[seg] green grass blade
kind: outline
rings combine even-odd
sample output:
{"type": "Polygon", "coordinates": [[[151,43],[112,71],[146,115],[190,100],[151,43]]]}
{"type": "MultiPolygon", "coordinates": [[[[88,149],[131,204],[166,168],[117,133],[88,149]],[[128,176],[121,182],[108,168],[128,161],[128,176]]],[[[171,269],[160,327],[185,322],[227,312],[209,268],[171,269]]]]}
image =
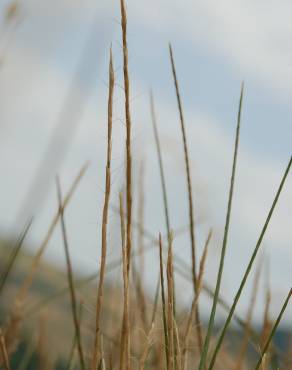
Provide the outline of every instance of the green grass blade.
{"type": "Polygon", "coordinates": [[[240,97],[239,104],[236,135],[233,162],[231,180],[230,185],[228,205],[226,219],[224,234],[219,267],[216,285],[213,302],[212,308],[209,320],[207,332],[199,365],[199,370],[205,369],[205,367],[208,351],[215,318],[216,310],[218,301],[223,270],[224,266],[224,262],[228,237],[231,214],[233,195],[235,179],[236,168],[238,151],[240,131],[241,119],[242,104],[243,98],[244,84],[242,84],[240,97]]]}
{"type": "Polygon", "coordinates": [[[281,320],[284,313],[286,309],[290,299],[292,295],[292,290],[291,288],[284,303],[277,319],[273,327],[265,345],[262,352],[257,364],[255,368],[255,370],[259,370],[264,356],[268,349],[274,335],[281,320]]]}
{"type": "Polygon", "coordinates": [[[257,243],[244,275],[239,288],[237,292],[229,313],[216,345],[208,370],[213,369],[217,355],[221,346],[226,333],[228,327],[230,323],[235,310],[239,299],[246,282],[249,274],[252,268],[253,264],[258,252],[272,216],[277,203],[284,185],[290,169],[292,162],[292,158],[291,158],[286,169],[278,190],[277,192],[271,208],[269,212],[265,223],[257,243]]]}
{"type": "Polygon", "coordinates": [[[28,233],[32,223],[33,219],[32,217],[28,222],[25,227],[12,250],[9,260],[5,269],[1,276],[0,281],[0,295],[6,283],[8,277],[17,257],[20,250],[26,237],[27,233],[28,233]]]}

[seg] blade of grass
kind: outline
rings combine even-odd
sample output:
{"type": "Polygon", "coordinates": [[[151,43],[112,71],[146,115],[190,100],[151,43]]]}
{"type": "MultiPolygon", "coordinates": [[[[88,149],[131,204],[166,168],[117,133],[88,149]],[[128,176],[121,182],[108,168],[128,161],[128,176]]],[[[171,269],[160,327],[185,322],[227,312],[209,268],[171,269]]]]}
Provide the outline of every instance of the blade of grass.
{"type": "Polygon", "coordinates": [[[290,299],[292,295],[292,290],[291,288],[287,296],[275,323],[266,342],[261,354],[260,359],[259,359],[255,368],[255,370],[259,370],[262,363],[264,357],[269,347],[273,337],[276,331],[284,313],[288,305],[290,299]]]}
{"type": "Polygon", "coordinates": [[[246,326],[244,329],[243,339],[242,340],[238,356],[236,362],[236,369],[234,370],[242,370],[243,368],[244,360],[246,357],[248,349],[249,339],[251,332],[252,317],[256,302],[256,299],[258,295],[259,282],[262,268],[262,261],[264,260],[261,260],[256,270],[255,276],[254,278],[251,297],[247,314],[246,322],[246,326]]]}
{"type": "MultiPolygon", "coordinates": [[[[169,43],[169,49],[172,71],[174,82],[180,118],[182,136],[184,152],[186,173],[187,181],[188,199],[189,207],[189,219],[190,227],[189,229],[191,245],[192,265],[193,283],[194,291],[194,295],[197,296],[197,283],[196,260],[196,252],[195,229],[195,221],[194,214],[193,197],[191,175],[189,156],[185,126],[183,111],[176,70],[175,66],[173,53],[171,45],[169,43]]],[[[200,306],[196,305],[195,312],[195,316],[197,336],[200,353],[202,352],[203,341],[202,336],[200,317],[199,311],[199,307],[200,306]]]]}
{"type": "Polygon", "coordinates": [[[160,290],[160,274],[159,274],[157,282],[157,286],[156,287],[154,300],[153,305],[153,309],[151,317],[151,327],[155,322],[155,320],[157,311],[158,301],[160,290]]]}
{"type": "Polygon", "coordinates": [[[152,123],[154,134],[157,154],[160,174],[161,185],[162,187],[163,199],[165,218],[167,235],[170,235],[170,220],[169,216],[168,203],[166,185],[164,170],[162,156],[160,141],[157,125],[156,115],[155,112],[154,99],[152,91],[150,93],[150,104],[152,123]]]}
{"type": "Polygon", "coordinates": [[[102,227],[102,233],[101,262],[99,274],[99,279],[97,295],[96,310],[96,321],[94,345],[93,356],[91,366],[91,370],[96,370],[97,365],[100,360],[99,342],[100,332],[100,317],[102,308],[103,298],[103,288],[105,273],[106,266],[107,244],[107,234],[108,214],[109,204],[111,189],[111,163],[112,141],[112,133],[113,111],[113,100],[115,79],[114,72],[112,54],[112,50],[110,50],[109,73],[109,85],[108,108],[108,117],[107,150],[106,176],[105,185],[105,193],[103,210],[102,227]]]}
{"type": "MultiPolygon", "coordinates": [[[[60,211],[59,209],[53,218],[45,237],[33,259],[31,267],[27,277],[24,280],[20,289],[18,296],[18,300],[22,301],[26,295],[32,283],[34,277],[46,248],[52,236],[56,226],[60,218],[60,211]]],[[[88,161],[79,171],[63,201],[61,209],[62,211],[66,208],[70,201],[76,189],[84,175],[89,165],[88,161]]]]}
{"type": "Polygon", "coordinates": [[[8,262],[5,269],[2,274],[1,276],[0,283],[0,295],[4,287],[11,270],[14,264],[18,254],[20,250],[27,235],[32,224],[33,218],[31,218],[25,227],[18,239],[15,245],[12,249],[12,253],[11,254],[8,262]]]}
{"type": "Polygon", "coordinates": [[[226,333],[228,327],[230,323],[243,289],[253,265],[253,264],[258,252],[272,216],[277,203],[283,188],[291,166],[292,162],[292,157],[291,157],[282,179],[274,200],[270,209],[266,220],[257,243],[255,247],[252,255],[245,272],[238,290],[236,294],[223,328],[219,337],[209,366],[209,370],[211,370],[215,363],[216,357],[219,351],[226,333]]]}
{"type": "Polygon", "coordinates": [[[77,345],[79,356],[81,370],[85,370],[85,364],[82,346],[80,329],[80,325],[78,317],[75,288],[74,286],[73,273],[70,255],[69,250],[68,241],[65,222],[64,215],[64,210],[62,204],[62,196],[60,182],[58,176],[56,179],[57,192],[59,205],[59,210],[61,225],[62,234],[65,252],[66,259],[68,280],[70,289],[71,301],[71,305],[74,327],[75,325],[75,331],[77,339],[77,345]]]}
{"type": "Polygon", "coordinates": [[[209,320],[207,332],[199,365],[199,370],[203,370],[205,367],[208,353],[209,345],[212,333],[218,301],[219,296],[224,264],[226,249],[228,238],[229,228],[231,215],[233,195],[235,179],[237,160],[239,141],[241,120],[242,102],[243,98],[244,84],[242,84],[241,89],[237,121],[237,125],[234,151],[232,171],[230,186],[228,204],[225,226],[224,235],[219,266],[218,274],[216,284],[212,308],[209,320]]]}

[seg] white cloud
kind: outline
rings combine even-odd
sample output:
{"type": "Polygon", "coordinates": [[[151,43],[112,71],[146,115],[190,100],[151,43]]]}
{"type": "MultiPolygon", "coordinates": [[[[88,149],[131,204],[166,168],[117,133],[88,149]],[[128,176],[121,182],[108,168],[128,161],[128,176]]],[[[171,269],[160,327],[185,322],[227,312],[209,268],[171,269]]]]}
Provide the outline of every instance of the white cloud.
{"type": "Polygon", "coordinates": [[[220,1],[212,0],[175,0],[171,1],[161,0],[152,0],[144,2],[127,1],[132,22],[144,22],[144,26],[154,28],[156,32],[161,32],[167,35],[168,39],[173,35],[191,43],[191,47],[199,46],[214,55],[221,55],[225,60],[229,61],[232,68],[237,67],[241,71],[243,78],[250,74],[268,86],[291,91],[292,81],[292,67],[290,62],[292,57],[292,49],[290,41],[292,34],[292,25],[289,16],[292,10],[292,4],[288,1],[282,1],[280,7],[278,1],[274,0],[266,1],[224,0],[220,1]]]}

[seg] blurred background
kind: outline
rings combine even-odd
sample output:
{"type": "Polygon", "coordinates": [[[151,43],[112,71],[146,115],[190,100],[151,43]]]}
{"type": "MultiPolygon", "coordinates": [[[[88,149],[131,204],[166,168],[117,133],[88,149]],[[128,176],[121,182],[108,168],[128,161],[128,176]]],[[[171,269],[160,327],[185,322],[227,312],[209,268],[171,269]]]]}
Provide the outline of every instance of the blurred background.
{"type": "MultiPolygon", "coordinates": [[[[183,228],[188,224],[187,192],[180,125],[168,53],[168,42],[172,42],[183,103],[193,179],[198,252],[200,257],[209,228],[214,228],[205,277],[211,287],[215,284],[226,211],[241,81],[245,82],[241,137],[232,216],[222,291],[228,302],[232,300],[257,240],[291,154],[292,130],[291,116],[292,71],[291,22],[292,5],[290,1],[213,0],[155,0],[141,1],[127,0],[129,29],[128,34],[131,87],[131,109],[133,121],[134,191],[135,220],[138,212],[139,185],[143,173],[145,206],[144,225],[156,238],[159,232],[165,233],[164,211],[157,158],[150,114],[149,91],[153,91],[166,175],[171,224],[174,231],[183,228]]],[[[112,44],[116,81],[113,135],[113,165],[111,205],[118,206],[118,195],[124,184],[125,124],[123,106],[123,75],[119,1],[68,0],[48,1],[25,0],[0,2],[0,171],[1,175],[0,214],[1,239],[16,237],[29,218],[35,217],[25,245],[32,254],[37,250],[57,209],[55,174],[60,174],[63,192],[67,191],[84,162],[91,163],[66,212],[69,242],[75,273],[86,276],[96,271],[99,265],[101,242],[100,230],[104,189],[104,173],[106,153],[108,71],[109,49],[112,44]]],[[[263,314],[266,286],[270,284],[272,293],[271,316],[276,316],[291,285],[292,237],[291,217],[292,201],[292,178],[290,174],[264,240],[258,261],[263,258],[264,267],[254,319],[258,325],[263,314]]],[[[145,253],[144,283],[150,295],[155,286],[158,272],[158,250],[154,247],[145,253]]],[[[121,256],[118,216],[112,207],[110,214],[108,261],[115,260],[121,256]]],[[[65,259],[59,227],[51,239],[45,255],[46,260],[58,267],[65,267],[65,259]]],[[[190,246],[188,234],[179,232],[174,241],[174,251],[190,266],[190,246]]],[[[191,304],[193,286],[178,276],[176,286],[180,304],[191,304]]],[[[252,277],[239,303],[238,313],[245,315],[249,303],[252,277]]],[[[282,320],[285,325],[292,325],[292,310],[290,306],[282,320]]],[[[205,296],[201,303],[207,316],[211,301],[205,296]]],[[[107,275],[112,282],[121,279],[120,270],[107,275]]],[[[218,319],[224,314],[219,310],[218,319]]]]}

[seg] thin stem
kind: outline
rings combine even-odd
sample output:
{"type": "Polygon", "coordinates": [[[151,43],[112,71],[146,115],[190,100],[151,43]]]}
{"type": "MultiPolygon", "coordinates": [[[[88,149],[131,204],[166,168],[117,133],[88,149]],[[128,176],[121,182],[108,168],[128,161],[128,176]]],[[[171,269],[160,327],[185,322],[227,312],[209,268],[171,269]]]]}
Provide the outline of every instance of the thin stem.
{"type": "Polygon", "coordinates": [[[102,308],[103,298],[103,288],[105,273],[106,266],[107,244],[107,234],[108,214],[109,204],[111,189],[111,163],[112,141],[112,133],[113,111],[113,105],[114,85],[115,81],[113,63],[112,56],[112,52],[110,49],[109,74],[109,85],[108,108],[108,126],[107,149],[106,179],[105,182],[105,193],[103,210],[102,231],[101,265],[99,275],[99,280],[97,296],[96,311],[96,322],[95,335],[93,357],[91,366],[92,370],[95,370],[100,359],[100,352],[98,346],[99,342],[100,330],[100,317],[102,308]]]}
{"type": "Polygon", "coordinates": [[[164,280],[163,262],[163,258],[162,251],[163,251],[162,240],[160,233],[159,236],[159,250],[160,270],[160,274],[161,292],[162,304],[163,320],[164,338],[165,344],[165,348],[166,362],[167,370],[169,370],[169,347],[168,332],[167,328],[166,307],[165,291],[164,280]]]}
{"type": "Polygon", "coordinates": [[[26,225],[15,245],[12,250],[9,260],[4,271],[1,276],[0,283],[0,295],[4,287],[9,274],[14,264],[18,254],[22,246],[28,232],[32,224],[33,219],[32,217],[26,225]]]}
{"type": "Polygon", "coordinates": [[[243,94],[244,88],[244,84],[242,84],[239,105],[237,121],[237,128],[236,133],[234,153],[232,171],[230,186],[228,204],[225,226],[223,242],[222,247],[219,267],[215,291],[214,295],[212,308],[205,340],[199,366],[199,370],[203,370],[205,367],[208,351],[214,323],[219,296],[224,264],[226,249],[228,238],[229,228],[231,216],[232,204],[234,187],[236,170],[237,160],[239,141],[240,131],[241,117],[243,94]]]}
{"type": "Polygon", "coordinates": [[[276,321],[266,342],[261,354],[260,359],[259,359],[255,368],[255,370],[259,370],[263,359],[267,350],[268,350],[269,346],[276,331],[278,326],[287,307],[290,299],[292,295],[292,290],[291,288],[284,303],[276,321]]]}
{"type": "MultiPolygon", "coordinates": [[[[172,48],[169,43],[169,50],[172,69],[178,106],[180,118],[181,128],[183,143],[185,162],[186,173],[187,181],[188,197],[189,211],[189,217],[190,227],[189,229],[191,245],[192,265],[194,295],[197,296],[197,283],[196,260],[196,252],[195,229],[195,221],[194,214],[193,197],[191,175],[189,156],[185,126],[182,104],[181,99],[176,71],[173,54],[172,48]]],[[[202,352],[202,347],[203,343],[199,310],[199,306],[197,304],[195,311],[195,316],[197,336],[200,352],[202,352]]]]}
{"type": "Polygon", "coordinates": [[[131,130],[132,122],[131,124],[130,103],[130,88],[128,66],[128,58],[127,35],[127,16],[126,11],[125,4],[124,0],[120,0],[121,12],[122,37],[123,41],[123,61],[124,83],[125,103],[126,125],[126,178],[127,218],[127,232],[126,236],[127,240],[127,270],[129,273],[130,266],[131,246],[132,242],[131,237],[132,206],[132,164],[131,141],[131,130]]]}
{"type": "Polygon", "coordinates": [[[62,196],[60,182],[58,176],[56,179],[59,207],[59,211],[61,222],[61,226],[64,246],[67,266],[67,272],[70,291],[71,299],[71,306],[72,310],[73,322],[75,327],[75,331],[77,339],[77,344],[81,370],[85,370],[85,365],[83,352],[81,339],[80,326],[77,309],[76,296],[73,277],[73,272],[72,267],[69,250],[68,241],[65,222],[64,217],[64,210],[62,206],[62,196]]]}

